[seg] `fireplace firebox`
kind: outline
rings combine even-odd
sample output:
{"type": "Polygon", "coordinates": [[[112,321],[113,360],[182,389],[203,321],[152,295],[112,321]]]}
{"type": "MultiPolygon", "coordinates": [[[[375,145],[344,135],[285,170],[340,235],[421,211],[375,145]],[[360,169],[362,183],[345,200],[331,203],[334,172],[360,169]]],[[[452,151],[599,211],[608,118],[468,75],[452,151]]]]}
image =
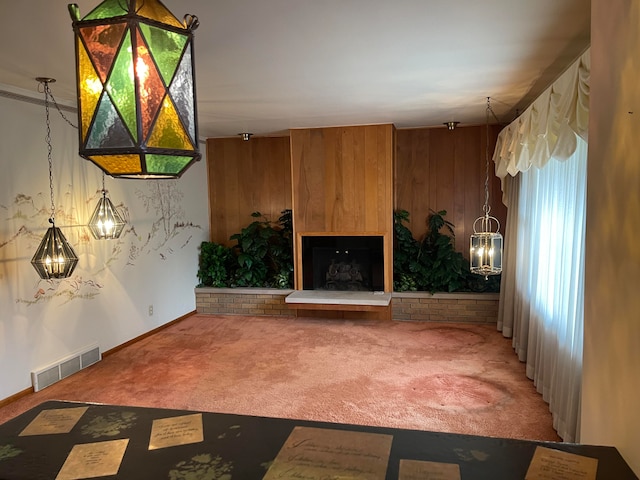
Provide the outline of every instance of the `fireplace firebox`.
{"type": "Polygon", "coordinates": [[[317,236],[302,236],[302,249],[303,289],[308,290],[370,291],[384,291],[384,269],[383,236],[351,236],[345,235],[317,236]]]}

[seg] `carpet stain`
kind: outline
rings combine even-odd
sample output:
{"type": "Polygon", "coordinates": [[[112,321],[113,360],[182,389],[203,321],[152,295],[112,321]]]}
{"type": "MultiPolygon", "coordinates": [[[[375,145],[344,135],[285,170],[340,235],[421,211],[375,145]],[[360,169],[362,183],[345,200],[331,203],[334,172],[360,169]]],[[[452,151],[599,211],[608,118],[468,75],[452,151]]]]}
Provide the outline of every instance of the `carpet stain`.
{"type": "Polygon", "coordinates": [[[450,375],[443,375],[439,374],[423,378],[414,379],[408,386],[412,391],[413,395],[424,395],[425,405],[434,408],[447,410],[454,409],[473,410],[484,409],[503,403],[508,394],[498,386],[489,381],[471,376],[454,374],[450,375]]]}
{"type": "Polygon", "coordinates": [[[476,347],[485,343],[486,340],[482,332],[472,330],[463,326],[459,327],[444,326],[427,329],[429,345],[439,349],[453,350],[465,347],[476,347]]]}

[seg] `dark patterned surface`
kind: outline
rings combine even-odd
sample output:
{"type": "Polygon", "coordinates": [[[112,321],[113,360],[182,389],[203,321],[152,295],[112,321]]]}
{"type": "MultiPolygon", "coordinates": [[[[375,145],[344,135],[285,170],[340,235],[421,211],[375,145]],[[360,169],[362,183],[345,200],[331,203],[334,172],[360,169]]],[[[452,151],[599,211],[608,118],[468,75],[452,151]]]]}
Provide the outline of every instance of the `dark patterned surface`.
{"type": "Polygon", "coordinates": [[[90,404],[87,411],[69,434],[18,437],[20,433],[41,410],[76,407],[88,404],[48,401],[0,426],[0,480],[50,480],[55,478],[73,446],[77,444],[128,438],[129,442],[118,475],[100,478],[143,480],[147,479],[198,480],[261,479],[295,425],[348,430],[393,435],[393,440],[386,479],[397,479],[400,459],[409,459],[460,464],[461,479],[523,479],[536,446],[540,445],[599,459],[597,480],[638,480],[615,448],[557,443],[527,441],[419,431],[212,413],[203,413],[204,442],[148,451],[152,420],[194,413],[181,410],[175,410],[90,404]]]}

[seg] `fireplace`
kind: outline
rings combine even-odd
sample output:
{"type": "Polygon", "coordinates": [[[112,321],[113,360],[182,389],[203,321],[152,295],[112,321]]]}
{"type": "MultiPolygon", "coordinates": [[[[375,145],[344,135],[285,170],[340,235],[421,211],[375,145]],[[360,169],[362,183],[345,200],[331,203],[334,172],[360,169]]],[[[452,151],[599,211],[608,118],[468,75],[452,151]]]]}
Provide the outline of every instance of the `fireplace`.
{"type": "Polygon", "coordinates": [[[354,236],[342,235],[320,236],[302,236],[302,273],[304,290],[368,291],[384,291],[384,269],[383,236],[354,236]]]}

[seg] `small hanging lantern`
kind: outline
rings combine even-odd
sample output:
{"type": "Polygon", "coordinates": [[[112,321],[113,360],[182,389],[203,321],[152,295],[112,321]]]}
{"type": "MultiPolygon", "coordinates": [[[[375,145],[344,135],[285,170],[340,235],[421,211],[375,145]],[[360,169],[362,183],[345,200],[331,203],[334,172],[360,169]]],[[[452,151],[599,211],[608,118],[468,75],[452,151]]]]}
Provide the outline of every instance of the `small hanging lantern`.
{"type": "Polygon", "coordinates": [[[487,98],[486,122],[486,152],[485,159],[486,167],[485,190],[485,202],[483,207],[484,215],[476,219],[473,225],[474,232],[470,238],[470,271],[475,274],[482,275],[487,279],[491,275],[499,275],[502,271],[503,236],[499,233],[500,224],[496,217],[490,216],[489,193],[489,113],[494,114],[490,104],[490,97],[487,98]]]}
{"type": "Polygon", "coordinates": [[[111,201],[107,196],[107,191],[104,184],[104,174],[103,172],[102,183],[102,195],[90,219],[88,226],[95,239],[115,239],[119,238],[125,226],[125,222],[111,201]]]}
{"type": "Polygon", "coordinates": [[[486,210],[485,216],[480,217],[475,221],[473,227],[475,233],[471,235],[470,250],[470,269],[472,273],[483,275],[486,279],[490,275],[497,275],[501,273],[502,269],[502,258],[503,238],[499,231],[499,221],[494,217],[489,215],[489,210],[486,210]],[[477,230],[477,225],[480,221],[480,231],[477,230]]]}
{"type": "Polygon", "coordinates": [[[32,264],[38,273],[41,279],[58,279],[70,277],[79,261],[73,249],[57,226],[56,228],[53,217],[49,221],[52,225],[48,229],[31,261],[32,264]]]}
{"type": "Polygon", "coordinates": [[[81,20],[77,4],[69,4],[75,34],[79,131],[79,155],[91,161],[108,174],[115,177],[138,178],[178,178],[194,162],[201,158],[199,151],[194,72],[193,31],[200,25],[196,16],[187,15],[182,23],[158,0],[105,0],[81,20]]]}
{"type": "Polygon", "coordinates": [[[52,149],[49,110],[49,99],[51,95],[49,83],[55,82],[55,79],[40,77],[36,78],[43,86],[45,97],[46,127],[46,141],[48,149],[49,179],[51,206],[51,216],[49,220],[50,225],[31,261],[41,279],[58,279],[70,277],[78,262],[78,258],[73,249],[59,228],[55,226],[55,211],[52,170],[52,149]]]}

